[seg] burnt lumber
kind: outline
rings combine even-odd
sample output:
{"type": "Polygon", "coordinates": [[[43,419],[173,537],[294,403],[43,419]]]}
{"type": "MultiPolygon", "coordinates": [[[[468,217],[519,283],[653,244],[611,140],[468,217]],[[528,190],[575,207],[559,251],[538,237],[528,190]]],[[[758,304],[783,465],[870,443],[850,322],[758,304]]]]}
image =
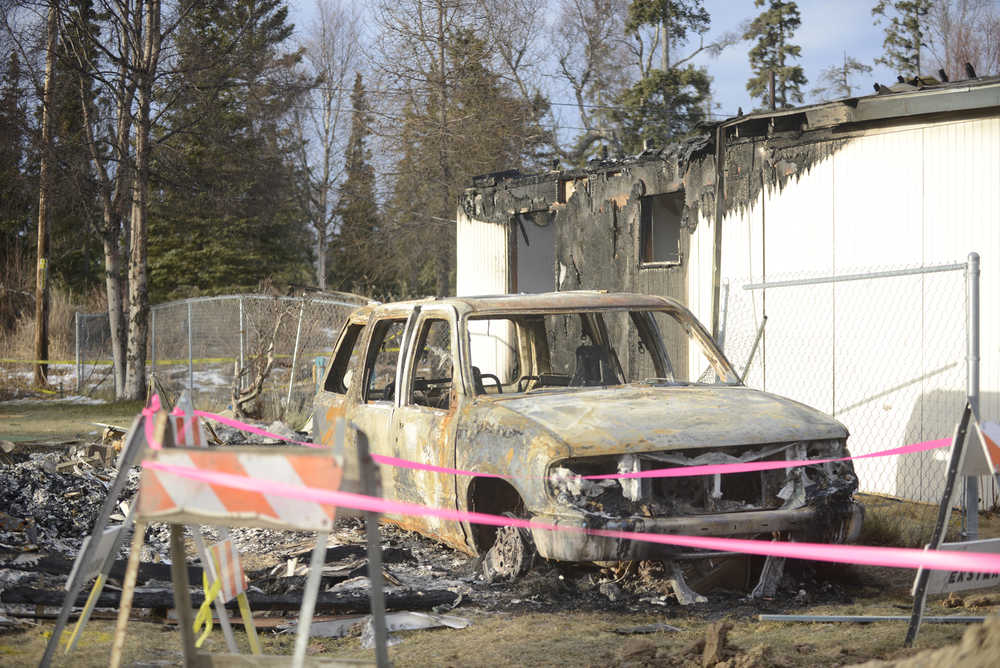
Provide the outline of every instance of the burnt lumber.
{"type": "MultiPolygon", "coordinates": [[[[459,595],[449,590],[404,590],[385,593],[386,608],[393,610],[422,610],[444,605],[453,605],[459,595]]],[[[367,591],[348,591],[344,592],[320,592],[316,602],[316,611],[325,614],[343,614],[366,613],[371,609],[367,591]]],[[[50,606],[61,606],[65,593],[61,590],[53,590],[22,586],[14,586],[4,589],[0,596],[0,603],[11,605],[16,604],[50,606]]],[[[250,605],[256,611],[286,611],[297,612],[301,605],[301,593],[273,595],[262,594],[251,591],[247,593],[250,605]]],[[[132,608],[168,609],[173,607],[173,594],[170,588],[148,588],[135,590],[132,608]]],[[[120,601],[120,592],[104,590],[98,599],[97,608],[118,608],[120,601]]],[[[197,609],[204,600],[203,591],[191,592],[192,605],[197,609]]],[[[84,590],[76,601],[77,608],[84,605],[88,592],[84,590]]],[[[228,603],[227,607],[236,610],[237,604],[235,599],[228,603]]]]}

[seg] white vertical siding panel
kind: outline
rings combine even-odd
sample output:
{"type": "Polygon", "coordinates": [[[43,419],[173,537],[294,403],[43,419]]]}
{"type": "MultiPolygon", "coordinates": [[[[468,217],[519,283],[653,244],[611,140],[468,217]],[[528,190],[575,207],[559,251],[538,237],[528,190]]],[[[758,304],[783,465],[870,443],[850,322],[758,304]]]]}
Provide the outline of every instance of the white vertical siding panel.
{"type": "Polygon", "coordinates": [[[713,249],[716,224],[714,220],[699,213],[695,219],[695,228],[690,238],[687,272],[687,282],[688,307],[707,328],[711,328],[713,300],[713,249]]]}
{"type": "MultiPolygon", "coordinates": [[[[764,300],[767,318],[763,349],[766,368],[766,389],[828,412],[833,410],[833,286],[777,287],[757,294],[764,300]]],[[[827,157],[788,181],[783,188],[769,188],[766,193],[763,217],[766,282],[829,274],[833,273],[833,195],[834,159],[827,157]]]]}
{"type": "MultiPolygon", "coordinates": [[[[749,207],[733,209],[724,217],[722,225],[721,280],[730,282],[730,287],[727,313],[725,354],[741,373],[750,351],[755,333],[763,315],[762,301],[756,293],[744,290],[743,286],[749,282],[760,282],[763,278],[763,243],[761,221],[761,205],[764,193],[760,193],[749,207]]],[[[759,387],[763,384],[761,357],[759,352],[746,380],[748,385],[759,387]]],[[[753,175],[749,178],[760,178],[753,175]]]]}
{"type": "Polygon", "coordinates": [[[478,220],[468,217],[460,207],[457,214],[456,241],[457,258],[456,263],[456,282],[457,294],[461,296],[496,294],[502,294],[508,291],[509,272],[508,241],[508,226],[478,220]]]}
{"type": "MultiPolygon", "coordinates": [[[[835,414],[851,431],[850,448],[856,456],[914,441],[920,432],[920,379],[922,372],[918,331],[921,317],[920,278],[896,278],[835,284],[835,414]]],[[[849,141],[836,155],[834,261],[837,275],[919,263],[922,252],[922,142],[919,128],[874,134],[849,141]]],[[[898,458],[859,461],[856,466],[863,490],[889,494],[905,494],[907,465],[901,466],[898,458]]]]}
{"type": "MultiPolygon", "coordinates": [[[[981,417],[991,420],[1000,420],[1000,316],[996,306],[1000,301],[1000,138],[1000,119],[989,118],[932,126],[923,130],[928,157],[925,168],[925,209],[924,230],[925,262],[929,264],[964,260],[972,250],[981,255],[981,417]]],[[[937,346],[949,321],[964,319],[964,311],[941,296],[956,294],[954,287],[946,293],[940,282],[929,277],[925,284],[925,332],[932,358],[927,360],[929,369],[946,362],[945,356],[956,357],[964,379],[964,346],[937,346]]],[[[964,382],[945,386],[940,376],[932,376],[925,384],[925,397],[950,412],[936,411],[929,428],[941,432],[949,418],[953,423],[963,400],[964,382]],[[948,401],[939,402],[943,394],[948,401]]],[[[989,507],[997,501],[996,484],[984,479],[981,489],[984,506],[989,507]]]]}

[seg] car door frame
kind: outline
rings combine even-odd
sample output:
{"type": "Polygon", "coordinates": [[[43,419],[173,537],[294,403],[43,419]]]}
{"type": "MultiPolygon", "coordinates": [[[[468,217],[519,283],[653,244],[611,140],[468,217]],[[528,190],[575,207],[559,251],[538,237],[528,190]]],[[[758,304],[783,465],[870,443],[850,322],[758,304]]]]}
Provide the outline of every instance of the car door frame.
{"type": "MultiPolygon", "coordinates": [[[[459,332],[459,315],[454,305],[425,305],[414,318],[407,352],[402,362],[400,387],[397,393],[397,407],[392,420],[391,437],[397,457],[448,468],[454,468],[456,453],[456,429],[459,422],[456,418],[465,399],[465,388],[459,332]],[[427,322],[441,320],[448,322],[452,372],[449,406],[447,410],[410,403],[418,351],[415,344],[427,322]]],[[[454,475],[427,471],[407,470],[398,474],[406,480],[407,489],[399,489],[402,499],[439,508],[458,508],[457,485],[454,475]]],[[[407,518],[406,526],[416,530],[432,532],[443,541],[455,545],[466,545],[466,532],[462,524],[427,516],[407,518]]]]}

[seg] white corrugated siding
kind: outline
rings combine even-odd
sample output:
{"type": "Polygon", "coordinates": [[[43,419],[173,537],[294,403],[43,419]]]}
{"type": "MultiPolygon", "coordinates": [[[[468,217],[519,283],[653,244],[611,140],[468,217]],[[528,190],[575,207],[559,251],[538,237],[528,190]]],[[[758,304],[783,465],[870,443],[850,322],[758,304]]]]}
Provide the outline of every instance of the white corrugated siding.
{"type": "MultiPolygon", "coordinates": [[[[766,301],[767,334],[747,383],[793,397],[837,415],[852,430],[851,449],[857,454],[950,434],[965,396],[964,279],[961,272],[797,288],[775,288],[764,293],[741,290],[744,283],[823,275],[840,275],[900,266],[928,265],[964,261],[971,250],[982,254],[981,413],[985,419],[1000,420],[1000,315],[995,307],[1000,296],[1000,119],[993,118],[914,125],[872,132],[856,138],[779,189],[762,192],[750,208],[730,213],[723,221],[722,278],[732,283],[726,348],[734,363],[742,367],[766,301]]],[[[944,465],[939,455],[928,455],[899,470],[891,460],[858,464],[864,487],[870,490],[934,500],[944,465]]],[[[697,232],[699,248],[689,274],[701,318],[708,320],[701,297],[712,283],[710,255],[700,247],[708,241],[709,225],[702,225],[697,232]]],[[[996,502],[992,481],[984,481],[984,506],[996,502]]]]}
{"type": "Polygon", "coordinates": [[[457,253],[456,270],[456,292],[460,296],[503,294],[508,292],[509,280],[508,226],[470,218],[460,207],[457,213],[456,242],[457,253]]]}

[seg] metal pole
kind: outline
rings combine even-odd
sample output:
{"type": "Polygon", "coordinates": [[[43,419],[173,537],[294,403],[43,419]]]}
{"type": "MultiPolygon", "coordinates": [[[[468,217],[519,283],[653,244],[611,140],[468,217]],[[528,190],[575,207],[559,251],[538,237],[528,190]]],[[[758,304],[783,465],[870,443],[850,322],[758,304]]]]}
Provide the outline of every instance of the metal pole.
{"type": "Polygon", "coordinates": [[[766,314],[762,319],[760,324],[746,364],[740,377],[741,382],[745,382],[760,342],[767,320],[766,314]]]}
{"type": "Polygon", "coordinates": [[[151,356],[150,375],[151,379],[155,376],[156,360],[156,307],[151,307],[151,329],[150,336],[151,356]]]}
{"type": "Polygon", "coordinates": [[[299,347],[303,315],[304,311],[305,301],[303,300],[300,305],[300,311],[298,321],[290,375],[287,395],[285,405],[286,419],[291,406],[291,397],[294,380],[297,361],[297,356],[299,347]]]}
{"type": "Polygon", "coordinates": [[[292,664],[296,668],[301,668],[304,664],[305,656],[311,633],[311,627],[324,564],[329,536],[329,531],[318,531],[317,536],[317,541],[311,556],[297,628],[297,632],[292,664]]]}
{"type": "MultiPolygon", "coordinates": [[[[967,388],[968,400],[975,421],[979,421],[980,365],[980,258],[978,253],[973,252],[968,255],[967,283],[968,295],[968,320],[967,365],[968,373],[967,388]]],[[[978,517],[979,495],[978,477],[968,476],[966,480],[966,495],[965,499],[966,519],[966,540],[976,540],[978,536],[978,517]]]]}
{"type": "Polygon", "coordinates": [[[193,397],[193,337],[192,330],[193,326],[192,315],[192,305],[190,301],[187,304],[188,338],[188,372],[188,386],[189,396],[193,397]]]}
{"type": "MultiPolygon", "coordinates": [[[[244,369],[245,359],[244,361],[245,339],[244,310],[244,301],[242,296],[238,297],[239,307],[239,368],[238,373],[244,369]]],[[[239,388],[242,390],[244,386],[243,376],[240,376],[239,383],[239,388]]]]}
{"type": "MultiPolygon", "coordinates": [[[[382,568],[382,549],[378,524],[379,513],[365,511],[368,544],[367,547],[370,609],[374,631],[376,665],[380,668],[389,667],[389,659],[387,649],[387,629],[385,615],[384,587],[382,568]]],[[[358,428],[356,439],[362,489],[364,494],[374,497],[380,496],[376,474],[376,466],[370,455],[367,434],[358,428]]]]}
{"type": "Polygon", "coordinates": [[[727,279],[722,285],[721,312],[719,315],[719,324],[716,342],[720,350],[724,350],[728,316],[728,303],[730,288],[730,284],[727,279]]]}
{"type": "Polygon", "coordinates": [[[80,314],[77,310],[75,313],[75,344],[76,374],[77,378],[76,389],[77,394],[81,393],[82,383],[82,370],[80,350],[80,314]]]}

